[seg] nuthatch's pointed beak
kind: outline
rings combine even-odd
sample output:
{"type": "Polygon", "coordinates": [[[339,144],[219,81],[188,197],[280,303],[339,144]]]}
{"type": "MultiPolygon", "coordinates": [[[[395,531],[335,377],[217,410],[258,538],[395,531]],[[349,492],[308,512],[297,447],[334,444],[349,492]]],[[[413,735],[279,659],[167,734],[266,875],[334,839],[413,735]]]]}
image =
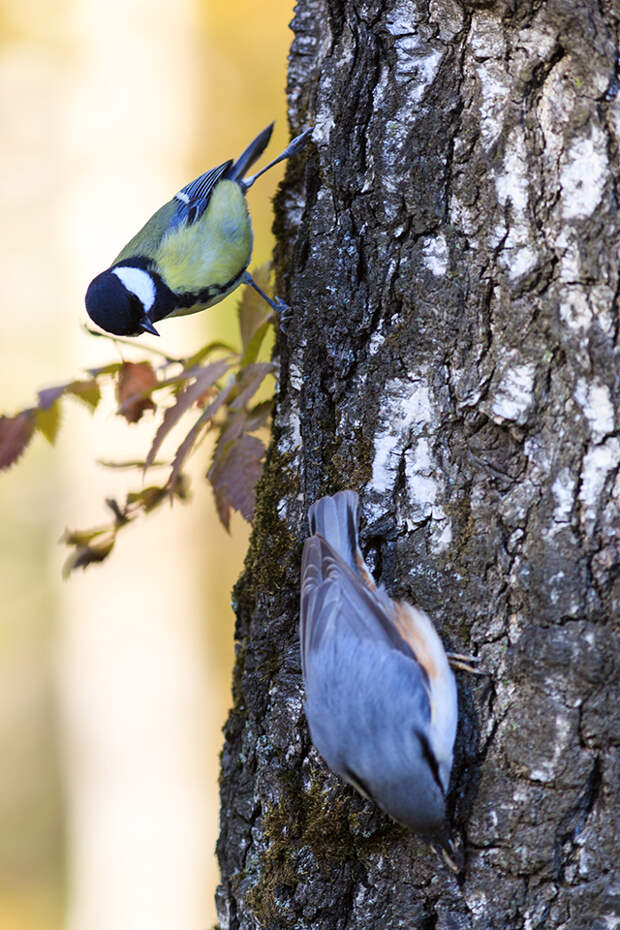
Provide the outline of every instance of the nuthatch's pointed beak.
{"type": "Polygon", "coordinates": [[[139,322],[140,328],[144,331],[152,334],[158,336],[160,335],[149,318],[145,315],[139,322]]]}

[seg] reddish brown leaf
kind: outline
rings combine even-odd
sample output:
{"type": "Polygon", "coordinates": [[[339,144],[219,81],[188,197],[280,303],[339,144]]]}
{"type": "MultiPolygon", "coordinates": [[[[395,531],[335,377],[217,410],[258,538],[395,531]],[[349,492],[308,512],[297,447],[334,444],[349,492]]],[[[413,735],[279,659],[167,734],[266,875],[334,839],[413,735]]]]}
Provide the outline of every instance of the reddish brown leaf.
{"type": "Polygon", "coordinates": [[[180,474],[180,470],[202,431],[208,427],[208,420],[202,415],[194,425],[176,451],[167,485],[167,486],[172,497],[180,474]]]}
{"type": "Polygon", "coordinates": [[[222,517],[229,507],[238,510],[247,521],[251,521],[255,503],[255,486],[262,472],[262,460],[264,453],[263,443],[257,438],[243,433],[239,438],[228,444],[223,453],[216,457],[207,475],[213,487],[218,513],[226,527],[227,523],[222,517]]]}
{"type": "Polygon", "coordinates": [[[161,424],[156,433],[145,463],[145,470],[152,464],[159,449],[165,438],[181,417],[231,366],[231,359],[224,359],[201,368],[196,376],[196,380],[178,395],[176,403],[166,410],[161,424]]]}
{"type": "Polygon", "coordinates": [[[49,409],[66,391],[69,385],[67,384],[63,384],[44,389],[38,392],[39,407],[44,411],[49,409]]]}
{"type": "Polygon", "coordinates": [[[16,462],[23,452],[31,439],[35,426],[33,413],[32,409],[20,413],[14,417],[0,416],[0,469],[6,469],[16,462]]]}
{"type": "Polygon", "coordinates": [[[157,384],[157,377],[150,363],[145,361],[138,363],[124,362],[119,372],[117,386],[117,398],[119,402],[119,413],[130,423],[135,423],[139,421],[146,410],[156,410],[155,405],[147,392],[157,384]]]}
{"type": "Polygon", "coordinates": [[[239,392],[230,405],[231,409],[238,410],[242,409],[256,392],[266,376],[275,370],[275,366],[271,363],[254,363],[241,370],[239,378],[236,387],[237,391],[239,392]]]}

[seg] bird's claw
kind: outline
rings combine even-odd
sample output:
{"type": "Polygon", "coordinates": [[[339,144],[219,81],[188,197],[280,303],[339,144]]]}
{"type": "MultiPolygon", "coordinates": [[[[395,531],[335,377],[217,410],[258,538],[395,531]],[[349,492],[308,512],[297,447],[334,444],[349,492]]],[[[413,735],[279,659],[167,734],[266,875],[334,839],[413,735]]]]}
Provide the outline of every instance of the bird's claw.
{"type": "Polygon", "coordinates": [[[279,298],[275,297],[273,301],[273,306],[278,318],[279,326],[282,333],[286,335],[287,328],[293,317],[293,311],[291,307],[279,298]]]}
{"type": "Polygon", "coordinates": [[[475,666],[481,661],[479,657],[466,654],[450,652],[446,654],[450,665],[454,669],[468,672],[475,675],[485,675],[484,671],[475,666]]]}

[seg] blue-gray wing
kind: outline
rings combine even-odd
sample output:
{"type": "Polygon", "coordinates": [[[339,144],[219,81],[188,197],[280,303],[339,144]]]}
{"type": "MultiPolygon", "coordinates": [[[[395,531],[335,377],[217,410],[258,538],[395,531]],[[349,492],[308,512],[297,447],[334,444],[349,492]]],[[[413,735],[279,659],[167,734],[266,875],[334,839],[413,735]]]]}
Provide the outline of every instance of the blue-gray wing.
{"type": "Polygon", "coordinates": [[[313,657],[329,638],[343,632],[360,639],[372,641],[387,648],[396,650],[418,664],[410,647],[400,634],[386,610],[387,597],[380,597],[366,586],[361,577],[350,568],[321,535],[314,535],[305,541],[302,561],[300,619],[300,634],[302,667],[305,677],[313,657]]]}
{"type": "Polygon", "coordinates": [[[183,224],[190,225],[202,216],[208,204],[212,191],[219,180],[233,164],[231,159],[224,163],[204,173],[183,187],[175,196],[174,201],[178,203],[177,210],[172,221],[171,226],[183,224]]]}

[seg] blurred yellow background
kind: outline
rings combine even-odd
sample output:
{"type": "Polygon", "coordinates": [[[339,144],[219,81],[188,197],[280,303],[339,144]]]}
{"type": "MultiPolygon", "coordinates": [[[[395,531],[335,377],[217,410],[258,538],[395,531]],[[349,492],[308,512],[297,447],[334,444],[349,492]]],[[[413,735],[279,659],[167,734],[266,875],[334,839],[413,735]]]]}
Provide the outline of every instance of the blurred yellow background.
{"type": "MultiPolygon", "coordinates": [[[[193,499],[188,507],[166,508],[121,533],[111,560],[61,582],[60,571],[66,552],[57,542],[66,526],[83,529],[108,520],[103,500],[138,485],[139,477],[102,469],[95,459],[144,457],[153,428],[150,416],[133,428],[116,417],[111,396],[93,418],[78,403],[64,402],[65,419],[54,450],[38,435],[18,465],[0,476],[0,665],[0,930],[169,930],[211,927],[215,921],[218,756],[230,697],[233,625],[229,591],[240,571],[247,540],[247,525],[234,518],[229,537],[216,521],[210,491],[203,479],[210,450],[200,447],[192,464],[193,499]]],[[[105,267],[151,213],[189,179],[239,152],[273,118],[278,122],[266,157],[274,157],[288,141],[284,93],[292,0],[256,4],[246,0],[6,0],[0,3],[0,306],[1,412],[11,414],[33,402],[37,389],[81,376],[83,368],[119,358],[112,344],[84,334],[83,294],[90,279],[105,267]]],[[[161,324],[162,341],[172,355],[188,354],[209,338],[237,339],[234,295],[205,314],[161,324]]],[[[256,238],[253,265],[271,254],[271,199],[284,169],[278,165],[249,194],[256,238]]],[[[143,354],[123,349],[123,357],[137,361],[143,354]]]]}

